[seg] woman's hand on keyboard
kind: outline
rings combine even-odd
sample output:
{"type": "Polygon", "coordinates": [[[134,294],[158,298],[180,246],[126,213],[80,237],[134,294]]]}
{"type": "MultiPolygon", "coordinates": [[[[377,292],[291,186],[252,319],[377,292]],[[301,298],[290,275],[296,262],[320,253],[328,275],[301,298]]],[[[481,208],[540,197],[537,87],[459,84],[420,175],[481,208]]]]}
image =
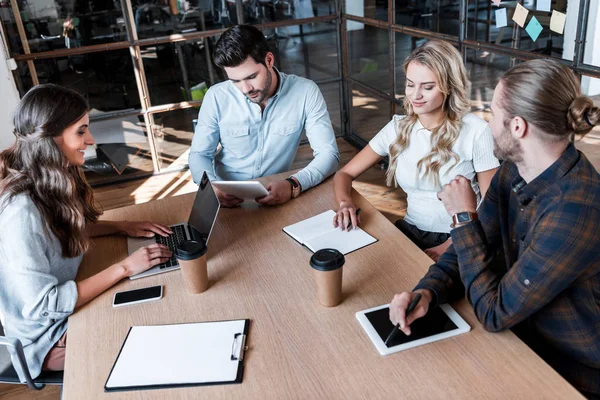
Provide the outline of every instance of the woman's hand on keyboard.
{"type": "Polygon", "coordinates": [[[125,269],[127,277],[143,272],[154,266],[168,261],[172,257],[172,252],[164,245],[156,243],[151,245],[140,248],[128,257],[121,263],[125,269]]]}
{"type": "Polygon", "coordinates": [[[121,232],[126,235],[132,237],[153,237],[157,234],[166,237],[173,233],[171,229],[164,225],[147,221],[123,221],[120,228],[121,232]]]}

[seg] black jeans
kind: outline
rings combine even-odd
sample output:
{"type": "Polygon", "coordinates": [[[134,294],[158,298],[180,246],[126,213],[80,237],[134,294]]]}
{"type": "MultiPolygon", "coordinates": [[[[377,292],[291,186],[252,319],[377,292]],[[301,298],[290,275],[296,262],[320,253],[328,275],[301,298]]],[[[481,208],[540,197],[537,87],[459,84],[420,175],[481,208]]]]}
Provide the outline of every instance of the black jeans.
{"type": "Polygon", "coordinates": [[[439,245],[443,243],[452,236],[448,233],[441,233],[424,231],[413,225],[408,223],[402,219],[400,219],[395,222],[396,227],[400,230],[414,243],[422,250],[428,249],[439,245]]]}

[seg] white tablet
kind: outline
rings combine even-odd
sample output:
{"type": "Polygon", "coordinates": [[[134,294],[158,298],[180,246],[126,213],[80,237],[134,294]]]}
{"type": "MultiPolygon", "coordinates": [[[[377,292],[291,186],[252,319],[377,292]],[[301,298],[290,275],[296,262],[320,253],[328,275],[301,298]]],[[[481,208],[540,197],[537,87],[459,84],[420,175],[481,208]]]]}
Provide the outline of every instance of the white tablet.
{"type": "Polygon", "coordinates": [[[407,336],[402,331],[398,332],[387,346],[384,341],[395,327],[389,319],[389,304],[388,304],[355,313],[356,317],[381,355],[387,355],[464,333],[470,331],[470,327],[449,305],[444,304],[429,310],[427,315],[414,321],[411,325],[411,335],[407,336]]]}
{"type": "Polygon", "coordinates": [[[259,197],[263,197],[269,194],[268,190],[258,181],[211,181],[212,185],[222,192],[233,195],[242,199],[254,199],[259,197]]]}

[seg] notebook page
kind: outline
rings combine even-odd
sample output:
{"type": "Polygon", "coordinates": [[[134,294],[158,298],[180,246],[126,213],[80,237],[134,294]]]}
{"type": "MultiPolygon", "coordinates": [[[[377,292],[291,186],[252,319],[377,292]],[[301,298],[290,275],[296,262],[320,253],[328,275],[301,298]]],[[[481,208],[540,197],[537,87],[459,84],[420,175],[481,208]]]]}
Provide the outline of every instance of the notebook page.
{"type": "Polygon", "coordinates": [[[315,252],[321,249],[328,248],[336,249],[344,255],[378,241],[376,239],[362,229],[358,228],[347,231],[343,231],[339,229],[335,229],[320,236],[310,239],[304,243],[311,251],[315,252]]]}
{"type": "Polygon", "coordinates": [[[106,388],[111,388],[194,383],[225,382],[235,381],[238,371],[239,361],[231,360],[232,346],[234,339],[234,334],[243,332],[245,320],[155,326],[133,326],[106,384],[106,388]]]}
{"type": "Polygon", "coordinates": [[[333,219],[336,214],[334,211],[330,210],[283,228],[283,230],[299,242],[303,244],[312,239],[334,230],[336,229],[333,225],[333,219]]]}

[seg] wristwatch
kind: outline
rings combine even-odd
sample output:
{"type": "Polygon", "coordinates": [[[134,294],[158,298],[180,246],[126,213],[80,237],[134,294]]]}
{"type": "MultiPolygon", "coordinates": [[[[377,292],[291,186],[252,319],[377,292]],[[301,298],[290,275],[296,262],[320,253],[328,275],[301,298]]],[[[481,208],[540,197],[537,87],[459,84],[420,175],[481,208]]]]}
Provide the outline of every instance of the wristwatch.
{"type": "Polygon", "coordinates": [[[453,229],[467,224],[478,219],[478,214],[473,212],[467,211],[464,212],[460,212],[453,215],[452,218],[453,223],[449,226],[453,229]]]}
{"type": "Polygon", "coordinates": [[[294,178],[290,177],[284,180],[289,181],[292,186],[292,190],[291,197],[294,198],[298,197],[301,191],[301,189],[300,185],[294,178]]]}

